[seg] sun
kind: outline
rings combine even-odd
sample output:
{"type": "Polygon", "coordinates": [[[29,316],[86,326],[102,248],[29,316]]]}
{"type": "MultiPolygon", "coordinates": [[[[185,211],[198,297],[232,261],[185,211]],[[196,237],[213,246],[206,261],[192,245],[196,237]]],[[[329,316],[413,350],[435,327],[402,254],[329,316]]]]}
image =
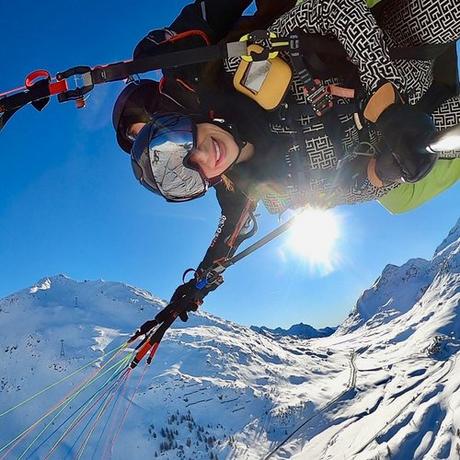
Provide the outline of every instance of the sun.
{"type": "Polygon", "coordinates": [[[312,270],[317,270],[322,274],[328,274],[335,270],[340,260],[338,244],[341,236],[341,220],[338,214],[332,210],[325,210],[312,208],[308,208],[298,215],[289,235],[288,242],[288,248],[297,256],[305,260],[309,265],[312,270]]]}

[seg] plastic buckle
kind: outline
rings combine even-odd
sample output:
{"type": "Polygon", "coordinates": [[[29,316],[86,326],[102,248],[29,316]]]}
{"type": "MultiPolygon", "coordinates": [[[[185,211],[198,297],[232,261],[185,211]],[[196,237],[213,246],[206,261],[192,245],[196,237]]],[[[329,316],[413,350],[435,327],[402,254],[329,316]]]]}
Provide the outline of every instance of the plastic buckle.
{"type": "Polygon", "coordinates": [[[248,55],[242,55],[241,58],[247,62],[271,60],[277,57],[280,51],[273,51],[274,48],[288,47],[289,43],[282,39],[278,39],[275,33],[264,30],[257,30],[241,37],[239,42],[247,42],[248,46],[252,44],[260,44],[264,49],[259,53],[253,51],[248,55]]]}
{"type": "Polygon", "coordinates": [[[216,285],[216,287],[223,283],[223,279],[222,274],[226,268],[223,263],[227,260],[225,257],[214,262],[214,264],[207,270],[203,272],[197,281],[196,286],[197,289],[201,290],[211,285],[216,285]]]}
{"type": "Polygon", "coordinates": [[[91,72],[91,68],[87,66],[78,66],[59,73],[55,76],[57,80],[68,80],[73,76],[74,89],[70,89],[58,95],[59,102],[65,102],[71,100],[76,100],[77,108],[81,108],[85,106],[84,96],[94,88],[94,84],[91,72]]]}
{"type": "Polygon", "coordinates": [[[317,116],[322,116],[333,107],[332,96],[326,87],[322,84],[320,80],[315,79],[310,87],[304,87],[304,94],[308,102],[311,106],[317,116]]]}

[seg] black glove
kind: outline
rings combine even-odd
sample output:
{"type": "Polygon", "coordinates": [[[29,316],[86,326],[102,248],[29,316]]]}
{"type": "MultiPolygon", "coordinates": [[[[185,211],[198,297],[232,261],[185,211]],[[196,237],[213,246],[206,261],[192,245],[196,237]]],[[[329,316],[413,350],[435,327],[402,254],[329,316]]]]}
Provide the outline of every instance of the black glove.
{"type": "Polygon", "coordinates": [[[179,315],[180,319],[185,322],[188,318],[187,311],[196,311],[203,302],[203,293],[196,286],[196,281],[194,278],[189,281],[177,287],[175,291],[170,300],[170,303],[175,303],[186,308],[186,310],[179,315]]]}
{"type": "Polygon", "coordinates": [[[415,182],[423,178],[429,173],[437,159],[437,155],[429,153],[426,149],[436,132],[434,124],[430,116],[409,105],[396,103],[391,105],[383,111],[376,121],[376,125],[383,137],[383,141],[380,147],[376,162],[375,172],[384,184],[394,182],[415,182]]]}
{"type": "Polygon", "coordinates": [[[216,289],[223,281],[222,276],[218,276],[216,280],[210,284],[208,284],[200,290],[197,287],[198,278],[194,278],[178,287],[171,298],[170,303],[175,303],[186,308],[179,316],[182,321],[186,322],[188,319],[187,311],[196,311],[203,302],[204,297],[210,292],[216,289]]]}

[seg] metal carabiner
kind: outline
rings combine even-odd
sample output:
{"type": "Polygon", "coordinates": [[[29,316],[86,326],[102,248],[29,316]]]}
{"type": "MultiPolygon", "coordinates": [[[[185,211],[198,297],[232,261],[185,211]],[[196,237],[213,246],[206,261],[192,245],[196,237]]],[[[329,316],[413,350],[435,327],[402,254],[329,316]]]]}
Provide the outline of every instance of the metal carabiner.
{"type": "Polygon", "coordinates": [[[69,87],[69,80],[72,76],[74,89],[70,89],[58,95],[59,102],[65,102],[71,100],[75,100],[76,102],[77,108],[81,108],[85,106],[85,101],[84,96],[94,88],[94,84],[91,72],[93,70],[87,66],[78,66],[57,74],[56,77],[57,81],[66,80],[69,87]]]}

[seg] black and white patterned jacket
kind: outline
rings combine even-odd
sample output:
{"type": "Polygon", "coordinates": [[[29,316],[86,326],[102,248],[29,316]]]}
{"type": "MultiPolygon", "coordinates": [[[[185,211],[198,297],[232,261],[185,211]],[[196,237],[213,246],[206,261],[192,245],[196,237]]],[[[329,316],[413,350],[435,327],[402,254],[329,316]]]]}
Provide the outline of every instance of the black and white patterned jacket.
{"type": "MultiPolygon", "coordinates": [[[[427,43],[444,43],[460,37],[460,2],[456,0],[442,0],[440,7],[438,0],[382,0],[386,3],[379,25],[364,0],[305,0],[275,21],[269,29],[279,36],[287,36],[293,29],[334,37],[341,43],[352,63],[357,66],[362,87],[368,95],[372,94],[383,81],[391,81],[411,104],[421,98],[432,82],[432,63],[424,61],[390,61],[388,45],[411,46],[427,43]]],[[[272,193],[266,190],[261,198],[271,213],[281,212],[290,207],[298,206],[299,202],[325,207],[356,203],[376,199],[397,185],[377,189],[367,181],[350,182],[348,186],[337,188],[337,155],[320,119],[309,115],[299,117],[307,154],[306,169],[317,173],[304,172],[309,180],[303,197],[295,196],[289,191],[272,193]]],[[[231,255],[235,250],[236,236],[256,204],[254,200],[239,189],[236,182],[236,190],[231,192],[221,185],[217,186],[217,195],[222,211],[218,231],[199,268],[205,268],[221,257],[231,255]]],[[[339,115],[345,135],[342,141],[343,149],[351,154],[359,142],[358,130],[352,114],[339,115]]],[[[441,128],[460,121],[460,104],[458,99],[448,101],[447,107],[441,107],[433,116],[436,125],[441,128]]],[[[291,97],[300,108],[307,104],[299,78],[294,75],[290,89],[291,97]]],[[[284,135],[292,130],[292,126],[277,120],[272,120],[268,126],[272,134],[284,135]]],[[[238,64],[238,58],[226,61],[225,69],[230,74],[234,73],[238,64]]],[[[378,134],[370,127],[369,131],[371,142],[377,142],[378,134]]],[[[336,98],[336,104],[348,104],[348,99],[336,98]]],[[[324,83],[342,83],[335,79],[324,83]]]]}

